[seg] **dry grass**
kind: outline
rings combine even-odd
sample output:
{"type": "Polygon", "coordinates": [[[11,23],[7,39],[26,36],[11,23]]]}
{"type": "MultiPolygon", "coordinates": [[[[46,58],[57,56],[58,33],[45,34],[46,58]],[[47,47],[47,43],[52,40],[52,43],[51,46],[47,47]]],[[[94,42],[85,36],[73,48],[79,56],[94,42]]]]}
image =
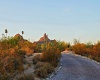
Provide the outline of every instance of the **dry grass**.
{"type": "Polygon", "coordinates": [[[45,62],[46,63],[40,62],[38,62],[35,67],[35,72],[34,72],[37,77],[41,78],[45,78],[51,73],[54,71],[54,67],[49,63],[45,62]]]}
{"type": "Polygon", "coordinates": [[[24,75],[26,74],[19,76],[20,77],[16,79],[19,80],[35,80],[34,77],[34,76],[35,75],[31,74],[24,75]]]}
{"type": "Polygon", "coordinates": [[[41,61],[41,55],[39,54],[37,55],[35,55],[32,60],[33,62],[33,64],[35,64],[40,61],[41,61]]]}

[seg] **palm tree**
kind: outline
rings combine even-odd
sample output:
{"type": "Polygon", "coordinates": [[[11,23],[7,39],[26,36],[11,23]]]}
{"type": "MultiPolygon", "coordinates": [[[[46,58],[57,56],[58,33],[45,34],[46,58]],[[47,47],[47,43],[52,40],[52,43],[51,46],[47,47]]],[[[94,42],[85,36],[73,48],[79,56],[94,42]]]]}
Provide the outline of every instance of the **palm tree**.
{"type": "Polygon", "coordinates": [[[6,37],[7,39],[7,35],[8,31],[9,30],[5,29],[6,37]]]}

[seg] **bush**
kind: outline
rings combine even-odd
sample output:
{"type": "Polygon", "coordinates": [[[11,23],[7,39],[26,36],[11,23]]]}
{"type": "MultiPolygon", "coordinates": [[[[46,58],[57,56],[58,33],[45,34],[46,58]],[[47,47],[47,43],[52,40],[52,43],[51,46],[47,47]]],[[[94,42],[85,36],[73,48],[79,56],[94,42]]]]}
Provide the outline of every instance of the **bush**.
{"type": "Polygon", "coordinates": [[[1,42],[0,40],[0,80],[8,80],[13,77],[16,75],[14,74],[21,73],[24,69],[24,65],[23,67],[24,58],[27,50],[28,51],[31,53],[31,51],[34,51],[32,46],[34,45],[32,43],[28,41],[26,43],[26,39],[25,42],[23,38],[23,40],[19,40],[12,37],[13,38],[8,38],[3,40],[3,38],[1,42]],[[24,47],[26,50],[26,51],[23,49],[24,47]],[[25,48],[28,47],[28,49],[25,48]]]}
{"type": "Polygon", "coordinates": [[[61,52],[65,50],[65,49],[70,47],[70,44],[67,43],[63,41],[57,41],[57,46],[61,52]]]}
{"type": "Polygon", "coordinates": [[[40,61],[41,61],[41,55],[39,54],[35,56],[34,56],[32,60],[33,62],[33,64],[35,64],[40,61]]]}
{"type": "Polygon", "coordinates": [[[48,74],[47,73],[47,69],[46,71],[45,67],[41,67],[41,68],[36,69],[34,72],[37,77],[42,78],[46,78],[48,74]]]}
{"type": "Polygon", "coordinates": [[[37,69],[43,67],[44,63],[43,62],[39,62],[35,65],[34,69],[37,69]]]}
{"type": "Polygon", "coordinates": [[[7,75],[3,76],[5,75],[0,75],[0,80],[10,80],[10,76],[5,76],[7,75]]]}
{"type": "Polygon", "coordinates": [[[35,67],[36,71],[35,69],[35,72],[34,72],[36,76],[41,78],[45,78],[51,73],[54,71],[54,67],[49,63],[45,62],[46,63],[41,62],[38,62],[35,67]]]}
{"type": "MultiPolygon", "coordinates": [[[[3,54],[0,53],[0,80],[9,80],[9,79],[14,76],[13,74],[15,74],[16,72],[19,72],[19,73],[23,71],[24,68],[23,65],[21,61],[22,59],[18,54],[14,53],[14,54],[7,53],[7,52],[2,50],[3,52],[2,52],[3,54]],[[8,79],[9,78],[9,79],[8,79]]],[[[8,51],[8,50],[7,50],[8,51]]]]}
{"type": "Polygon", "coordinates": [[[100,42],[99,42],[95,44],[94,45],[90,43],[84,44],[85,43],[81,43],[77,42],[79,43],[73,45],[72,48],[73,51],[77,54],[88,57],[89,58],[93,59],[99,62],[100,62],[100,42]]]}
{"type": "Polygon", "coordinates": [[[52,47],[48,47],[43,53],[41,59],[43,60],[41,61],[49,62],[54,66],[56,67],[58,65],[58,61],[60,58],[61,54],[59,49],[55,46],[50,46],[52,47]]]}
{"type": "Polygon", "coordinates": [[[100,57],[96,56],[95,58],[94,56],[94,60],[98,61],[99,63],[100,61],[100,57]]]}
{"type": "Polygon", "coordinates": [[[34,75],[33,74],[29,74],[25,75],[25,74],[21,76],[16,80],[34,80],[34,75]]]}
{"type": "Polygon", "coordinates": [[[27,53],[23,50],[19,50],[18,53],[19,55],[23,56],[27,53]]]}
{"type": "Polygon", "coordinates": [[[33,52],[34,54],[34,50],[26,46],[23,46],[25,47],[21,47],[23,48],[21,49],[25,51],[27,56],[31,56],[32,54],[33,52]]]}
{"type": "Polygon", "coordinates": [[[77,54],[81,55],[85,55],[86,53],[86,49],[85,44],[77,43],[79,44],[75,44],[72,49],[73,49],[73,51],[77,54]]]}
{"type": "Polygon", "coordinates": [[[54,72],[54,68],[55,69],[51,64],[46,62],[47,63],[44,63],[43,67],[46,69],[48,74],[54,72]]]}

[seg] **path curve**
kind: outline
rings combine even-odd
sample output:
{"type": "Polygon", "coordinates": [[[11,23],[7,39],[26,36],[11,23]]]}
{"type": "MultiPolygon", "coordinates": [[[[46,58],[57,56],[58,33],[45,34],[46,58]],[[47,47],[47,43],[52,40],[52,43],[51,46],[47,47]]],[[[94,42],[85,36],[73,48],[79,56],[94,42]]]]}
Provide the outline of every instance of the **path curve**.
{"type": "Polygon", "coordinates": [[[50,79],[48,80],[100,80],[100,64],[96,64],[98,63],[92,61],[88,59],[83,58],[80,56],[76,56],[73,54],[62,53],[61,64],[62,62],[62,68],[58,71],[59,72],[50,79]]]}

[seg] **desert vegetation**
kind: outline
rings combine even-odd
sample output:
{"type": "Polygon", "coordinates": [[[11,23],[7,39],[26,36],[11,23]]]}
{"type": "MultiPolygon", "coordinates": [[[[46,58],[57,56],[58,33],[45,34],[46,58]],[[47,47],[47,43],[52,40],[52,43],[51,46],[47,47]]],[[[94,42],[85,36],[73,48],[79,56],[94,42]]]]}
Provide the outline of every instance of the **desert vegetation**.
{"type": "Polygon", "coordinates": [[[54,69],[58,66],[61,55],[61,53],[62,49],[67,48],[67,43],[62,42],[58,41],[59,42],[55,41],[54,42],[50,42],[43,44],[42,44],[40,49],[42,52],[42,54],[34,56],[33,59],[33,64],[37,64],[35,65],[35,69],[34,73],[37,77],[44,78],[45,78],[54,71],[54,69]]]}
{"type": "MultiPolygon", "coordinates": [[[[54,40],[53,42],[47,42],[47,41],[42,44],[35,42],[33,43],[27,40],[23,39],[23,37],[19,34],[15,35],[17,36],[11,37],[6,37],[5,39],[1,39],[0,42],[0,80],[8,80],[12,79],[18,74],[22,73],[25,69],[24,64],[26,63],[25,58],[25,56],[32,56],[34,52],[36,53],[40,53],[42,54],[38,54],[32,57],[32,60],[34,67],[35,70],[34,73],[28,75],[24,74],[16,79],[19,80],[34,80],[35,78],[36,77],[41,78],[45,78],[53,72],[54,72],[56,67],[58,66],[60,58],[61,58],[61,52],[67,49],[67,50],[71,50],[75,52],[77,54],[88,57],[97,61],[100,62],[100,41],[94,44],[90,43],[81,43],[77,40],[74,40],[74,45],[70,45],[70,44],[63,41],[58,41],[54,40]]],[[[5,32],[7,36],[7,29],[5,32]]],[[[31,64],[27,64],[30,65],[31,67],[31,64]]],[[[21,33],[24,34],[24,32],[21,33]]]]}
{"type": "Polygon", "coordinates": [[[45,78],[51,73],[54,71],[54,68],[50,63],[46,62],[38,62],[35,66],[35,71],[34,72],[36,76],[41,78],[45,78]]]}
{"type": "Polygon", "coordinates": [[[22,72],[24,69],[23,62],[25,61],[23,61],[25,57],[25,55],[29,55],[29,54],[33,53],[34,50],[32,48],[32,43],[26,40],[18,38],[19,37],[10,37],[12,38],[8,38],[0,40],[0,80],[9,80],[9,79],[14,77],[14,75],[15,75],[22,72]]]}
{"type": "MultiPolygon", "coordinates": [[[[56,41],[56,40],[53,42],[46,42],[42,44],[37,43],[33,43],[27,40],[26,40],[22,38],[24,37],[19,34],[18,34],[13,37],[8,37],[6,36],[5,38],[0,40],[0,80],[8,80],[12,79],[18,74],[23,73],[24,69],[25,71],[24,64],[26,63],[25,58],[25,56],[31,56],[34,52],[38,53],[38,52],[43,54],[40,54],[33,57],[32,62],[33,60],[33,65],[35,65],[35,69],[34,73],[36,77],[43,78],[47,77],[50,74],[54,71],[55,67],[57,67],[57,66],[59,62],[59,60],[61,56],[61,51],[63,51],[66,47],[67,49],[67,43],[66,43],[62,41],[56,41]]],[[[19,77],[18,80],[22,79],[24,80],[28,79],[28,76],[30,75],[23,75],[19,77]]],[[[8,34],[7,30],[5,30],[6,35],[8,34]]],[[[24,33],[23,31],[22,34],[24,33]]],[[[29,65],[31,66],[30,63],[29,65]]],[[[31,80],[30,78],[29,80],[31,80]]]]}
{"type": "Polygon", "coordinates": [[[35,80],[34,76],[35,75],[31,73],[31,74],[26,75],[24,74],[22,75],[18,78],[15,80],[35,80]]]}
{"type": "Polygon", "coordinates": [[[75,42],[73,46],[71,47],[70,48],[77,54],[88,57],[89,58],[93,59],[99,62],[100,62],[100,41],[96,42],[98,43],[92,44],[91,42],[85,43],[81,43],[77,40],[75,40],[75,42]]]}

